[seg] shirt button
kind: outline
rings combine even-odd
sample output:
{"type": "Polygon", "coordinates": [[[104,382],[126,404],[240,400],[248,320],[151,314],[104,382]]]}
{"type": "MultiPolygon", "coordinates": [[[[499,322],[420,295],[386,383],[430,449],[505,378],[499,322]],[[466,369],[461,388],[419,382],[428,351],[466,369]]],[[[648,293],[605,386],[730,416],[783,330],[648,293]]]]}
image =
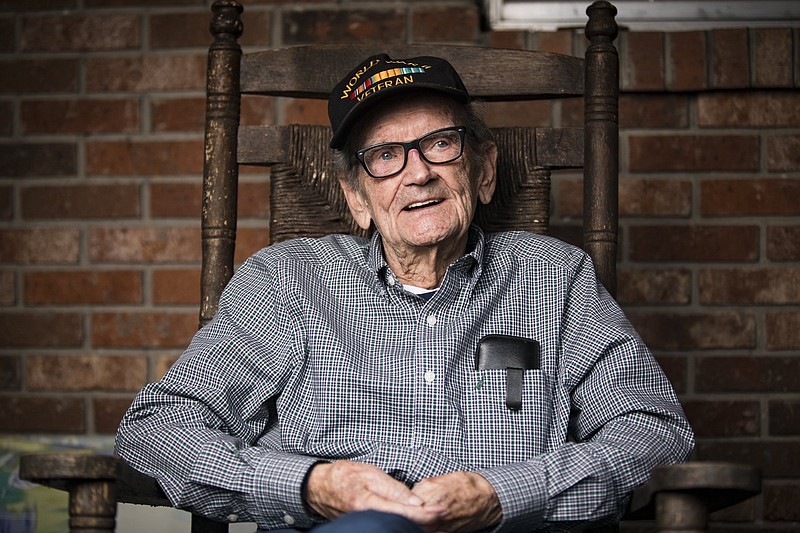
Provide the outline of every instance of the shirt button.
{"type": "Polygon", "coordinates": [[[389,276],[387,280],[387,284],[391,287],[393,287],[394,286],[396,282],[394,278],[390,276],[389,276]]]}
{"type": "Polygon", "coordinates": [[[283,519],[286,524],[290,526],[295,524],[295,521],[294,517],[287,513],[283,515],[283,519]]]}
{"type": "Polygon", "coordinates": [[[437,321],[437,317],[434,315],[429,315],[426,319],[426,321],[429,326],[433,326],[436,325],[437,321]]]}
{"type": "Polygon", "coordinates": [[[424,374],[424,378],[426,382],[431,383],[436,379],[436,374],[432,371],[426,371],[424,374]]]}
{"type": "Polygon", "coordinates": [[[227,520],[230,522],[237,522],[239,518],[237,514],[233,513],[227,516],[227,520]]]}

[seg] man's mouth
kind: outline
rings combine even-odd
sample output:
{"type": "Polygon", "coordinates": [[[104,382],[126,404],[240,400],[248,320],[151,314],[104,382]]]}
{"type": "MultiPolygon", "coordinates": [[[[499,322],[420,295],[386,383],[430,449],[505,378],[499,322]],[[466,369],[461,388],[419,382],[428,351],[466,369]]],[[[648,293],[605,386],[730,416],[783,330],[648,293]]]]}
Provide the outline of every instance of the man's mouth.
{"type": "Polygon", "coordinates": [[[420,202],[413,203],[409,205],[404,208],[405,211],[410,211],[418,209],[430,207],[439,204],[443,200],[433,199],[432,200],[428,200],[420,202]]]}

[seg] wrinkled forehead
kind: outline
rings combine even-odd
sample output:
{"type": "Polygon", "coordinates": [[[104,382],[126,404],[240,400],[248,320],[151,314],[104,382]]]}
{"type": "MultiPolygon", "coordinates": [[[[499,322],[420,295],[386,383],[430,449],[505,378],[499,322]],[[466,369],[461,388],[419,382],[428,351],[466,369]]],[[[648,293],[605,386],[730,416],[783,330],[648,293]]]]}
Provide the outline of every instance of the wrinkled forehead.
{"type": "Polygon", "coordinates": [[[356,146],[361,146],[383,142],[410,140],[429,131],[456,124],[452,123],[459,114],[462,104],[451,98],[440,94],[421,91],[388,98],[365,115],[356,125],[351,134],[356,146]]]}

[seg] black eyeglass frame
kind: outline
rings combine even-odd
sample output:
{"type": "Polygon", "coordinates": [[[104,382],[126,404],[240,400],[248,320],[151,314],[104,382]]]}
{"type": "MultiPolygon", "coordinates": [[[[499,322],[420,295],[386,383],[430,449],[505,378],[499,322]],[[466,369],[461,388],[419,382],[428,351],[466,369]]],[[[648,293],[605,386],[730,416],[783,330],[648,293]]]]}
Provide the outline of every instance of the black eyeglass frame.
{"type": "Polygon", "coordinates": [[[466,127],[462,126],[453,126],[430,131],[419,138],[408,142],[391,142],[381,143],[363,148],[356,152],[356,157],[368,175],[374,179],[386,179],[395,176],[404,170],[407,164],[408,158],[408,154],[411,149],[416,149],[423,160],[430,164],[438,165],[450,163],[457,160],[463,155],[466,135],[466,127]],[[460,137],[460,151],[456,156],[448,160],[438,162],[429,160],[420,148],[419,143],[428,136],[446,131],[456,131],[460,137]],[[402,146],[404,150],[404,160],[399,170],[391,174],[379,176],[374,175],[369,169],[364,159],[365,152],[384,146],[393,146],[391,145],[402,146]]]}

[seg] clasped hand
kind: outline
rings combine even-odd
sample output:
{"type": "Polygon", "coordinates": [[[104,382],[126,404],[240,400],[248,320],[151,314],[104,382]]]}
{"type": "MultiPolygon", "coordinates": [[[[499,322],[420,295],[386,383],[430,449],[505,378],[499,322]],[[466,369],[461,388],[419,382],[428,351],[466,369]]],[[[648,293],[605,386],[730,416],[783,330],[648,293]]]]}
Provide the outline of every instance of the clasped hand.
{"type": "Polygon", "coordinates": [[[422,480],[411,489],[373,465],[346,461],[339,461],[331,463],[321,463],[313,467],[308,479],[306,501],[315,512],[328,519],[332,519],[349,512],[368,510],[384,511],[404,516],[430,532],[469,532],[481,530],[499,523],[502,513],[498,498],[490,483],[480,475],[472,472],[455,472],[422,480]]]}

